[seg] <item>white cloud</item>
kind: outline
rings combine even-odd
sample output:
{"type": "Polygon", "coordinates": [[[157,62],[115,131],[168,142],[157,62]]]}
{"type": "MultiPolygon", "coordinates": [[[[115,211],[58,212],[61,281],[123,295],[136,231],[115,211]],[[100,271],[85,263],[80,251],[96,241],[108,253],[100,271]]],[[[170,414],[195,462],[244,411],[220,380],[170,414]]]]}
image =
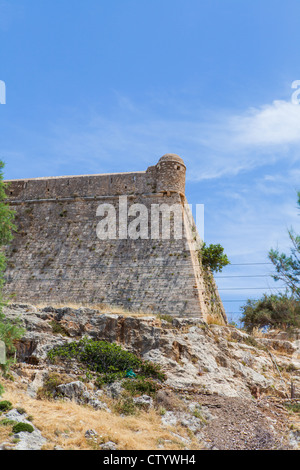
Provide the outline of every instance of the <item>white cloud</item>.
{"type": "Polygon", "coordinates": [[[229,120],[229,127],[231,130],[234,142],[241,146],[269,146],[291,144],[300,144],[300,106],[291,102],[275,100],[271,105],[265,105],[258,109],[251,109],[241,116],[235,116],[229,120]]]}
{"type": "Polygon", "coordinates": [[[200,123],[197,130],[201,136],[198,141],[204,158],[200,157],[198,162],[191,157],[192,172],[192,179],[196,180],[217,178],[227,175],[235,175],[241,172],[282,161],[283,163],[299,161],[300,157],[300,106],[286,101],[275,101],[271,104],[264,105],[258,108],[251,108],[240,114],[233,115],[229,113],[218,116],[207,124],[200,123]]]}
{"type": "MultiPolygon", "coordinates": [[[[287,101],[279,101],[246,110],[238,115],[231,112],[206,113],[205,117],[197,115],[194,103],[190,106],[194,109],[188,114],[188,104],[174,119],[170,115],[163,119],[163,112],[148,111],[152,104],[138,106],[129,99],[116,93],[114,108],[109,117],[98,110],[91,112],[73,110],[67,115],[63,115],[48,131],[46,137],[34,139],[35,145],[41,145],[44,156],[46,147],[51,159],[51,169],[58,175],[71,161],[75,171],[90,172],[142,170],[153,163],[166,152],[177,153],[186,161],[188,171],[187,178],[194,181],[208,180],[234,175],[277,162],[294,163],[300,159],[300,106],[287,101]]],[[[40,153],[37,147],[34,152],[40,153]]]]}

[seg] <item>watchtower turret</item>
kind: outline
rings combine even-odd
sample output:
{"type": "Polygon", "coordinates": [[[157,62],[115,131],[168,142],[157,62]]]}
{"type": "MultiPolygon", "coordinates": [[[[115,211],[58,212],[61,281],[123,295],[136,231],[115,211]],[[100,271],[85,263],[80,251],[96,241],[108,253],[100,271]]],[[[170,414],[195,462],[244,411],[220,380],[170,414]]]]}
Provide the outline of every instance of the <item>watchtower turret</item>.
{"type": "Polygon", "coordinates": [[[185,183],[186,167],[182,159],[178,155],[174,154],[164,154],[160,159],[156,166],[157,178],[157,184],[156,188],[157,192],[171,192],[175,191],[183,195],[185,194],[185,183]]]}

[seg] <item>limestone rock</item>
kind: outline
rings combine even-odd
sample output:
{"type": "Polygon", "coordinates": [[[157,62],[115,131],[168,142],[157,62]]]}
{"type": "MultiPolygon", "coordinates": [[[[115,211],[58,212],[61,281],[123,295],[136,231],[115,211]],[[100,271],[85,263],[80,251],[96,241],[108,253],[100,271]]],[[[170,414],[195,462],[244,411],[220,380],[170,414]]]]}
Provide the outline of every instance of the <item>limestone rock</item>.
{"type": "Polygon", "coordinates": [[[23,431],[15,434],[15,438],[19,440],[13,448],[15,450],[41,450],[45,444],[46,440],[38,429],[31,422],[27,420],[25,415],[19,413],[15,408],[5,414],[5,417],[13,421],[25,423],[30,424],[34,429],[32,433],[23,431]]]}
{"type": "Polygon", "coordinates": [[[88,391],[86,386],[80,381],[75,381],[68,383],[59,385],[56,387],[56,391],[54,395],[55,398],[63,397],[69,400],[73,400],[80,404],[86,404],[96,409],[100,409],[108,412],[112,412],[105,403],[99,400],[98,395],[88,391]]]}
{"type": "Polygon", "coordinates": [[[114,451],[117,450],[117,444],[111,441],[108,441],[108,442],[101,444],[100,447],[102,450],[110,450],[114,451]]]}
{"type": "Polygon", "coordinates": [[[134,397],[133,400],[135,404],[143,408],[148,410],[149,409],[152,407],[153,407],[153,399],[149,396],[145,394],[143,395],[138,397],[134,397]]]}

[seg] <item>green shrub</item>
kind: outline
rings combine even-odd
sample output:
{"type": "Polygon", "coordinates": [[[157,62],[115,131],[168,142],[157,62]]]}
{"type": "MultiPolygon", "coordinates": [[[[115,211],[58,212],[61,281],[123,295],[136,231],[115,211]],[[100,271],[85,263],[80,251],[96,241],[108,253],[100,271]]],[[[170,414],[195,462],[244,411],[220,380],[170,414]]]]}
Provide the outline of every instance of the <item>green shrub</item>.
{"type": "Polygon", "coordinates": [[[285,406],[288,410],[294,413],[300,413],[300,403],[286,403],[285,406]]]}
{"type": "Polygon", "coordinates": [[[119,370],[125,370],[129,368],[138,366],[139,360],[136,356],[124,350],[119,346],[114,343],[110,343],[103,341],[98,341],[87,339],[83,339],[77,342],[75,341],[52,349],[48,354],[49,359],[52,360],[56,357],[68,359],[76,358],[80,362],[84,363],[90,370],[98,372],[109,372],[119,370]]]}
{"type": "Polygon", "coordinates": [[[125,377],[126,372],[110,372],[112,373],[107,373],[101,374],[97,377],[96,382],[96,384],[100,389],[103,385],[113,383],[114,381],[121,380],[125,377]]]}
{"type": "Polygon", "coordinates": [[[142,361],[140,365],[140,369],[143,374],[148,377],[152,377],[157,379],[163,382],[164,381],[166,380],[166,374],[161,370],[161,366],[158,364],[153,363],[150,361],[142,361]]]}
{"type": "Polygon", "coordinates": [[[158,318],[167,322],[171,324],[172,324],[173,320],[174,319],[172,315],[166,314],[158,314],[157,316],[158,318]]]}
{"type": "Polygon", "coordinates": [[[128,391],[133,396],[139,394],[146,394],[153,397],[160,387],[153,379],[150,378],[140,377],[136,379],[129,379],[123,382],[123,388],[128,391]]]}
{"type": "Polygon", "coordinates": [[[12,403],[9,401],[5,400],[0,402],[0,411],[8,411],[12,409],[12,403]]]}
{"type": "Polygon", "coordinates": [[[31,424],[27,423],[20,422],[16,424],[15,424],[12,429],[14,433],[25,432],[27,432],[32,433],[34,430],[33,426],[31,424]]]}
{"type": "Polygon", "coordinates": [[[9,367],[14,360],[15,346],[15,340],[19,339],[24,333],[19,320],[10,320],[3,314],[3,306],[7,304],[7,300],[4,296],[3,289],[5,281],[4,275],[7,264],[5,255],[2,247],[9,244],[13,238],[13,234],[17,229],[13,222],[14,222],[15,212],[6,201],[7,195],[6,191],[8,183],[4,181],[4,177],[3,173],[4,163],[0,160],[0,339],[5,343],[7,360],[5,364],[1,364],[1,368],[6,375],[9,370],[9,367]]]}
{"type": "Polygon", "coordinates": [[[4,390],[4,388],[0,382],[0,398],[2,394],[3,396],[4,390]]]}
{"type": "Polygon", "coordinates": [[[64,336],[69,336],[69,334],[67,330],[58,322],[54,320],[52,320],[51,322],[50,320],[50,325],[52,328],[52,333],[55,334],[60,334],[64,336]]]}
{"type": "Polygon", "coordinates": [[[105,341],[96,341],[92,339],[84,339],[76,341],[60,346],[54,348],[48,352],[48,357],[50,361],[55,361],[55,358],[60,358],[66,360],[70,360],[75,358],[78,362],[82,363],[88,370],[96,372],[100,374],[106,374],[102,379],[107,382],[115,380],[122,377],[122,373],[129,369],[139,370],[146,376],[151,376],[161,380],[165,380],[165,376],[159,365],[151,363],[150,361],[143,361],[135,355],[123,349],[118,345],[114,343],[109,343],[105,341]]]}
{"type": "Polygon", "coordinates": [[[4,426],[12,426],[18,423],[17,422],[17,421],[12,420],[7,418],[3,419],[0,422],[1,425],[4,426]]]}
{"type": "Polygon", "coordinates": [[[37,398],[40,399],[50,399],[52,398],[57,386],[62,384],[64,381],[62,377],[58,374],[54,373],[50,373],[43,383],[43,387],[39,388],[37,392],[37,398]]]}
{"type": "Polygon", "coordinates": [[[132,397],[127,397],[119,399],[115,407],[115,411],[120,414],[127,415],[133,415],[137,413],[137,408],[134,402],[132,397]]]}

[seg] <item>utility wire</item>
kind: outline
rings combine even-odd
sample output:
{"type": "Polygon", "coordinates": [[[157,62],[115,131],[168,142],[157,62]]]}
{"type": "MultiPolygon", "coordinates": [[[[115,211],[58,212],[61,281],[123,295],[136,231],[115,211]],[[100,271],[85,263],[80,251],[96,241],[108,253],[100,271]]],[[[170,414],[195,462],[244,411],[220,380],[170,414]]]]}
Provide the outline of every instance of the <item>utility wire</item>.
{"type": "Polygon", "coordinates": [[[247,278],[264,277],[269,277],[272,275],[268,274],[260,274],[258,275],[237,275],[219,276],[214,276],[215,279],[226,278],[247,278]]]}
{"type": "Polygon", "coordinates": [[[252,263],[228,263],[230,264],[226,265],[226,267],[235,266],[239,266],[256,265],[271,265],[274,263],[268,262],[254,262],[252,263]]]}

